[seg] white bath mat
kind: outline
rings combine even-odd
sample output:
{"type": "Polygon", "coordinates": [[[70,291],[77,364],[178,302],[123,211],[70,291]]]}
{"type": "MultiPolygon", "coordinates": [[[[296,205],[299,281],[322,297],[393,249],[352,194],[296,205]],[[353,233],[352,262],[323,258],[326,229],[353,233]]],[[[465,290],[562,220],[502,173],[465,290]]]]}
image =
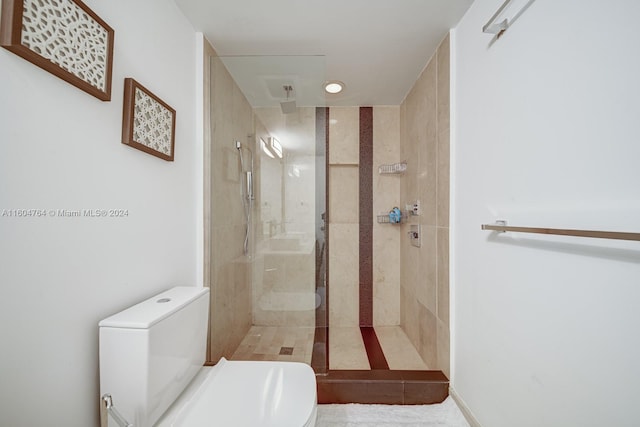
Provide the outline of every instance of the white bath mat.
{"type": "Polygon", "coordinates": [[[469,427],[468,423],[451,397],[448,397],[442,404],[428,405],[374,405],[352,404],[318,405],[317,427],[469,427]]]}

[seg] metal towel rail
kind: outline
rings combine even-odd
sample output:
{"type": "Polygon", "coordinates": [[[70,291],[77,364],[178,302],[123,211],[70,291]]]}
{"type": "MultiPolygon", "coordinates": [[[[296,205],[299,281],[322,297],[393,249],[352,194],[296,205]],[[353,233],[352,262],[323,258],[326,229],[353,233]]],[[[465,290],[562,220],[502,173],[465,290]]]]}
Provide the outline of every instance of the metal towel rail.
{"type": "Polygon", "coordinates": [[[506,221],[496,221],[496,224],[482,224],[480,229],[502,232],[513,232],[532,233],[552,235],[559,235],[580,237],[625,240],[640,241],[640,233],[606,231],[590,230],[564,229],[546,228],[524,227],[507,226],[506,221]]]}
{"type": "Polygon", "coordinates": [[[116,408],[113,404],[112,398],[110,394],[105,394],[101,397],[100,406],[101,427],[108,427],[108,416],[110,415],[115,422],[121,427],[134,427],[134,425],[128,422],[116,408]]]}
{"type": "MultiPolygon", "coordinates": [[[[497,11],[483,27],[482,29],[483,33],[496,34],[498,39],[531,5],[536,0],[529,0],[516,12],[512,12],[510,17],[507,17],[506,12],[508,12],[514,0],[506,0],[497,11]]],[[[518,3],[518,5],[522,4],[525,0],[521,0],[514,3],[518,3]]]]}

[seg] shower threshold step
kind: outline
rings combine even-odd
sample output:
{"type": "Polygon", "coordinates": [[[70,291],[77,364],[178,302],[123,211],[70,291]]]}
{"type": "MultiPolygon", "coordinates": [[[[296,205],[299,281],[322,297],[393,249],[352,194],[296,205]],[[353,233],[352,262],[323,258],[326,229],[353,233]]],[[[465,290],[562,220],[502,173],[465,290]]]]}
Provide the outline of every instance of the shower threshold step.
{"type": "Polygon", "coordinates": [[[375,370],[329,370],[327,374],[316,374],[318,398],[318,403],[325,404],[360,403],[365,404],[433,404],[442,402],[448,397],[449,381],[442,371],[426,371],[373,369],[375,370]]]}

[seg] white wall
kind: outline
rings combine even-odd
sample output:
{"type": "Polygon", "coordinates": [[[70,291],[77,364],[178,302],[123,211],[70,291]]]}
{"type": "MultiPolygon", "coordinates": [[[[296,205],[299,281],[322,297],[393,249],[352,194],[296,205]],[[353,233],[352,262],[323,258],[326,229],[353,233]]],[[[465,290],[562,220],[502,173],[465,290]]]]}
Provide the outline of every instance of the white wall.
{"type": "Polygon", "coordinates": [[[128,209],[128,218],[20,218],[0,217],[0,426],[63,425],[85,427],[98,424],[98,320],[173,285],[195,285],[196,276],[196,204],[195,176],[202,159],[195,147],[195,32],[171,0],[112,1],[106,2],[92,0],[85,2],[116,30],[112,102],[102,102],[5,50],[0,48],[0,215],[3,209],[128,209]],[[132,76],[177,110],[175,162],[167,162],[121,144],[123,78],[132,76]]]}
{"type": "Polygon", "coordinates": [[[640,232],[640,141],[640,58],[638,54],[640,3],[631,0],[599,1],[536,1],[500,39],[490,46],[491,37],[480,30],[504,0],[476,0],[454,33],[454,189],[454,320],[453,387],[483,426],[633,426],[640,420],[640,339],[640,243],[518,234],[497,236],[480,230],[480,224],[504,218],[514,225],[583,228],[640,232]]]}

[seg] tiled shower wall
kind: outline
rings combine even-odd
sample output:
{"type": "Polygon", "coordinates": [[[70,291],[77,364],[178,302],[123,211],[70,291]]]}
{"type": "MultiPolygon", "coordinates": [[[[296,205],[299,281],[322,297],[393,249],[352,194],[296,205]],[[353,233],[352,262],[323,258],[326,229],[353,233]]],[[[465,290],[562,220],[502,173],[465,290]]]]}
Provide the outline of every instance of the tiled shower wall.
{"type": "Polygon", "coordinates": [[[401,176],[395,175],[380,175],[377,168],[383,164],[391,164],[400,162],[400,106],[382,106],[373,108],[373,213],[376,217],[373,222],[373,326],[392,326],[400,324],[400,256],[401,228],[397,225],[377,222],[377,214],[387,214],[394,207],[401,207],[400,192],[401,176]]]}
{"type": "Polygon", "coordinates": [[[409,230],[410,224],[420,224],[422,237],[421,248],[412,247],[407,238],[401,238],[401,325],[429,368],[442,370],[446,375],[450,375],[449,324],[449,117],[450,112],[449,67],[449,35],[441,44],[401,105],[400,150],[402,159],[408,159],[408,169],[401,181],[401,199],[403,203],[411,203],[416,200],[420,200],[422,212],[420,216],[411,217],[408,222],[402,225],[403,237],[409,230]]]}
{"type": "Polygon", "coordinates": [[[329,112],[329,239],[328,243],[329,271],[329,327],[359,327],[359,156],[359,107],[330,107],[329,112]]]}
{"type": "Polygon", "coordinates": [[[209,331],[210,339],[209,361],[216,363],[221,356],[231,357],[251,326],[252,313],[251,265],[243,254],[243,246],[245,231],[245,217],[240,192],[242,181],[238,154],[233,141],[238,140],[244,145],[253,147],[254,138],[248,136],[254,133],[253,113],[250,105],[219,58],[214,57],[211,62],[210,85],[210,113],[211,139],[210,165],[211,171],[210,190],[212,195],[210,209],[211,250],[210,257],[211,318],[209,331]]]}
{"type": "MultiPolygon", "coordinates": [[[[331,327],[360,327],[360,287],[359,266],[360,260],[359,245],[361,238],[359,230],[360,170],[360,107],[330,107],[329,112],[329,281],[329,321],[331,327]]],[[[372,293],[372,318],[374,326],[387,326],[400,325],[400,227],[389,224],[379,224],[374,220],[372,230],[373,245],[372,260],[372,293]]],[[[400,177],[378,175],[379,164],[394,163],[400,160],[399,142],[400,110],[398,106],[373,107],[373,169],[371,179],[373,190],[373,214],[386,213],[400,202],[400,177]]]]}
{"type": "MultiPolygon", "coordinates": [[[[449,279],[448,275],[449,217],[449,40],[447,36],[401,105],[373,107],[373,169],[372,174],[373,214],[386,213],[394,206],[400,207],[419,199],[423,213],[400,226],[373,222],[372,318],[375,326],[401,325],[429,368],[439,369],[449,376],[449,279]],[[378,175],[378,165],[408,160],[407,172],[401,176],[378,175]],[[407,234],[410,223],[422,226],[422,248],[411,247],[407,234]]],[[[255,119],[248,103],[220,61],[214,61],[212,73],[212,194],[217,195],[211,204],[212,244],[211,264],[212,316],[210,360],[217,361],[220,356],[230,356],[251,326],[251,269],[242,256],[244,225],[241,202],[239,197],[240,173],[233,141],[252,134],[255,119]]],[[[360,107],[331,107],[329,113],[329,284],[329,320],[332,327],[359,327],[359,217],[360,107]]]]}

